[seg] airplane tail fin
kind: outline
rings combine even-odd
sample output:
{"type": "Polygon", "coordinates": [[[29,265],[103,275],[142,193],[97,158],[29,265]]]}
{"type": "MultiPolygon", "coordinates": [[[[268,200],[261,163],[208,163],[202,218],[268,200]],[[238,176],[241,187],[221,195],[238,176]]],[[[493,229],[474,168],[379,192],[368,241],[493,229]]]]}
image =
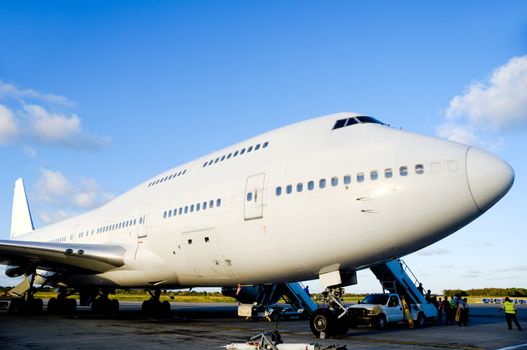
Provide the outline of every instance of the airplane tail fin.
{"type": "Polygon", "coordinates": [[[10,238],[13,239],[18,236],[25,233],[30,232],[34,230],[34,228],[28,203],[23,181],[20,177],[15,183],[12,211],[12,216],[10,238]]]}

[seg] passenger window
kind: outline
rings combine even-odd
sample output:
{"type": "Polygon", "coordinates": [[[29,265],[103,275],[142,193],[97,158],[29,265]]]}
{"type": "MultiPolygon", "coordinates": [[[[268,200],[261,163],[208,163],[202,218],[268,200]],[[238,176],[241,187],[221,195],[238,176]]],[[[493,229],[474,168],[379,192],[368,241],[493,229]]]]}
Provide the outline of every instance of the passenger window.
{"type": "Polygon", "coordinates": [[[175,217],[177,214],[177,209],[173,209],[173,216],[175,217]]]}
{"type": "Polygon", "coordinates": [[[216,206],[219,207],[221,206],[221,199],[217,199],[216,202],[216,206]]]}
{"type": "Polygon", "coordinates": [[[214,163],[217,163],[219,161],[219,157],[215,159],[214,163]]]}
{"type": "Polygon", "coordinates": [[[424,173],[424,166],[422,164],[418,164],[416,165],[415,166],[415,170],[416,174],[420,174],[419,175],[424,173]]]}
{"type": "Polygon", "coordinates": [[[224,154],[221,158],[221,162],[222,161],[224,160],[226,156],[224,154]]]}
{"type": "Polygon", "coordinates": [[[196,211],[199,211],[200,209],[201,204],[199,203],[197,203],[196,206],[196,211]]]}
{"type": "Polygon", "coordinates": [[[238,155],[238,151],[235,151],[233,155],[233,157],[236,157],[238,155]]]}
{"type": "Polygon", "coordinates": [[[232,153],[230,153],[227,155],[227,159],[230,159],[232,155],[232,153]]]}
{"type": "Polygon", "coordinates": [[[182,171],[178,171],[180,172],[176,175],[179,176],[182,174],[182,171]]]}
{"type": "Polygon", "coordinates": [[[286,193],[289,194],[293,193],[292,192],[292,185],[287,185],[286,189],[286,193]]]}
{"type": "Polygon", "coordinates": [[[240,150],[240,155],[243,155],[245,152],[245,148],[242,148],[241,152],[240,150]]]}
{"type": "Polygon", "coordinates": [[[254,146],[250,146],[247,150],[247,153],[250,153],[252,151],[253,147],[254,146]]]}
{"type": "Polygon", "coordinates": [[[184,209],[184,213],[187,214],[188,212],[188,206],[185,206],[184,209]]]}
{"type": "Polygon", "coordinates": [[[392,178],[393,176],[393,172],[391,168],[388,168],[384,170],[384,177],[387,178],[392,178]]]}
{"type": "Polygon", "coordinates": [[[307,187],[309,191],[310,189],[310,191],[314,189],[314,181],[310,181],[307,183],[307,187]]]}
{"type": "Polygon", "coordinates": [[[182,175],[186,174],[187,170],[185,168],[182,173],[182,175]]]}
{"type": "Polygon", "coordinates": [[[326,187],[326,179],[320,179],[319,182],[319,188],[322,189],[326,187]]]}
{"type": "Polygon", "coordinates": [[[346,175],[343,177],[343,181],[345,185],[349,185],[351,182],[351,177],[350,175],[346,175]]]}
{"type": "Polygon", "coordinates": [[[303,190],[303,185],[302,183],[298,183],[296,186],[297,193],[298,192],[302,192],[303,190]]]}
{"type": "Polygon", "coordinates": [[[365,178],[364,173],[362,172],[358,173],[357,172],[356,179],[357,177],[357,182],[360,183],[364,182],[365,178]]]}
{"type": "Polygon", "coordinates": [[[190,207],[190,212],[192,213],[194,210],[194,205],[193,203],[190,207]]]}
{"type": "Polygon", "coordinates": [[[370,174],[370,179],[373,180],[377,180],[378,178],[378,173],[375,169],[374,171],[371,171],[370,174]]]}
{"type": "Polygon", "coordinates": [[[210,160],[208,164],[210,166],[213,162],[213,160],[210,160]]]}
{"type": "Polygon", "coordinates": [[[282,189],[279,185],[277,188],[276,186],[275,192],[276,196],[280,196],[282,192],[282,189]]]}
{"type": "Polygon", "coordinates": [[[255,151],[259,150],[260,146],[260,144],[257,144],[255,147],[255,151]]]}
{"type": "Polygon", "coordinates": [[[136,225],[137,224],[136,220],[138,219],[134,219],[133,221],[133,225],[136,225]]]}
{"type": "Polygon", "coordinates": [[[207,208],[207,202],[206,201],[202,203],[203,210],[206,210],[207,208]]]}
{"type": "Polygon", "coordinates": [[[169,210],[168,213],[168,217],[171,217],[172,215],[172,210],[169,210]]]}
{"type": "Polygon", "coordinates": [[[264,142],[263,146],[261,147],[266,148],[267,147],[269,143],[268,142],[264,142]]]}
{"type": "Polygon", "coordinates": [[[246,198],[247,202],[248,202],[252,201],[253,195],[253,193],[252,192],[248,192],[246,196],[246,198]]]}
{"type": "Polygon", "coordinates": [[[209,207],[211,210],[214,206],[214,202],[215,201],[211,200],[209,202],[209,207]]]}
{"type": "Polygon", "coordinates": [[[180,207],[179,210],[179,215],[182,215],[183,211],[183,207],[180,207]]]}
{"type": "Polygon", "coordinates": [[[331,180],[331,185],[334,187],[338,185],[338,177],[332,177],[331,180]]]}
{"type": "Polygon", "coordinates": [[[401,176],[407,176],[408,174],[408,170],[406,166],[401,166],[399,170],[400,177],[401,176]]]}

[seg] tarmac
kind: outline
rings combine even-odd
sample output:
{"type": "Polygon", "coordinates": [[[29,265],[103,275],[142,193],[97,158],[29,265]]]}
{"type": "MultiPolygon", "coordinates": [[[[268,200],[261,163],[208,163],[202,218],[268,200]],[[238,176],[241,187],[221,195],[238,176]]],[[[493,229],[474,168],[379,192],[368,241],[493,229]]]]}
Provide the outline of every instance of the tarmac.
{"type": "Polygon", "coordinates": [[[237,304],[185,303],[172,302],[171,317],[164,319],[149,318],[141,315],[141,302],[121,302],[120,312],[114,316],[93,315],[89,309],[81,306],[73,315],[49,315],[45,313],[35,316],[23,316],[0,314],[0,350],[30,349],[34,350],[55,349],[113,349],[126,350],[149,349],[219,349],[231,342],[244,342],[249,337],[263,331],[278,329],[285,343],[317,343],[323,345],[339,344],[351,349],[498,349],[506,350],[527,349],[527,306],[518,306],[518,317],[524,331],[507,329],[503,312],[498,312],[499,305],[489,304],[470,304],[470,321],[467,327],[454,325],[432,324],[420,329],[409,329],[406,324],[393,325],[384,330],[362,327],[351,329],[346,336],[332,339],[317,339],[311,334],[308,320],[282,320],[276,324],[265,320],[251,321],[237,317],[237,304]]]}

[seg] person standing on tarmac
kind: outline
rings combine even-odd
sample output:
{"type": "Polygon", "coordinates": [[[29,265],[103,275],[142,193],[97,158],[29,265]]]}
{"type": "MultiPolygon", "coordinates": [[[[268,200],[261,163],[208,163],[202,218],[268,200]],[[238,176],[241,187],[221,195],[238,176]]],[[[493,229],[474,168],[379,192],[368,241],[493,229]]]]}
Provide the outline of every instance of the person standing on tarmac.
{"type": "Polygon", "coordinates": [[[463,300],[465,307],[462,313],[462,322],[464,326],[468,326],[469,313],[470,311],[467,298],[463,298],[463,300]]]}
{"type": "Polygon", "coordinates": [[[438,303],[437,307],[438,311],[437,318],[438,323],[441,323],[442,321],[443,305],[443,301],[441,297],[438,298],[438,303]]]}
{"type": "Polygon", "coordinates": [[[506,296],[504,303],[503,301],[503,305],[498,311],[504,310],[507,324],[509,330],[512,330],[512,322],[513,320],[515,324],[517,328],[517,329],[521,331],[522,329],[517,319],[516,314],[517,313],[515,309],[514,303],[507,297],[506,296]]]}
{"type": "Polygon", "coordinates": [[[451,319],[452,310],[451,305],[448,299],[448,296],[445,296],[442,307],[445,314],[445,325],[448,325],[451,321],[452,317],[451,319]]]}

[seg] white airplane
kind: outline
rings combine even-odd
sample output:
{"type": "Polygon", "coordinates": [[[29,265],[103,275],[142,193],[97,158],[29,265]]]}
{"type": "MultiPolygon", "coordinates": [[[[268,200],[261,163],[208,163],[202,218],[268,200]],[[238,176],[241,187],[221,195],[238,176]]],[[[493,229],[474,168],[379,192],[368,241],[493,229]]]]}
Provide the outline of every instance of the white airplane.
{"type": "Polygon", "coordinates": [[[6,274],[11,277],[29,275],[20,305],[43,305],[32,297],[33,283],[62,287],[54,308],[72,304],[65,299],[71,291],[80,292],[82,304],[102,295],[92,305],[101,308],[117,308],[116,302],[109,302],[107,295],[113,288],[146,288],[156,291],[146,309],[160,307],[159,290],[171,288],[247,285],[306,280],[320,278],[322,286],[332,288],[352,283],[355,271],[414,252],[446,237],[478,217],[507,193],[515,179],[513,169],[503,160],[474,147],[392,128],[373,118],[353,113],[340,113],[307,120],[268,132],[169,170],[144,182],[108,203],[89,212],[40,229],[34,229],[22,181],[18,179],[15,186],[10,240],[0,240],[0,263],[7,265],[6,274]]]}

